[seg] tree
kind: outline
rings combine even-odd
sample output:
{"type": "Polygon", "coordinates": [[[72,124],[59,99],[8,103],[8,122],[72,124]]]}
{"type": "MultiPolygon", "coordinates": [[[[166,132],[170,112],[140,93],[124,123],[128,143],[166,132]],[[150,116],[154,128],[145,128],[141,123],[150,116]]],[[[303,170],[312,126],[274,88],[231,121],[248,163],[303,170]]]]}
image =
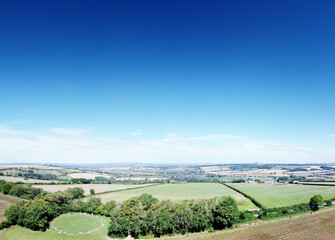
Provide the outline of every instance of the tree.
{"type": "Polygon", "coordinates": [[[322,196],[318,195],[314,195],[310,200],[309,205],[312,211],[317,211],[319,209],[319,205],[322,205],[323,203],[323,201],[322,196]]]}
{"type": "Polygon", "coordinates": [[[225,197],[223,197],[217,204],[214,211],[214,224],[213,224],[215,229],[222,229],[228,227],[232,227],[237,221],[239,217],[239,212],[235,199],[229,196],[225,197]]]}
{"type": "Polygon", "coordinates": [[[115,208],[116,206],[116,202],[113,200],[106,202],[104,212],[105,210],[105,215],[108,216],[110,216],[112,212],[115,208]]]}
{"type": "Polygon", "coordinates": [[[332,206],[332,200],[326,200],[327,207],[328,206],[332,206]]]}
{"type": "Polygon", "coordinates": [[[15,205],[12,205],[8,208],[5,210],[5,215],[8,221],[11,225],[13,225],[17,224],[18,218],[18,214],[20,206],[17,204],[13,204],[15,205]]]}
{"type": "Polygon", "coordinates": [[[91,195],[95,195],[95,190],[94,189],[90,189],[90,191],[91,195]]]}
{"type": "Polygon", "coordinates": [[[14,184],[9,182],[6,182],[2,187],[2,192],[5,194],[9,194],[11,189],[12,189],[14,184]]]}
{"type": "Polygon", "coordinates": [[[64,192],[67,194],[68,194],[70,198],[75,199],[76,199],[84,197],[84,190],[82,188],[76,187],[74,188],[69,188],[64,192]]]}
{"type": "Polygon", "coordinates": [[[289,213],[288,212],[288,210],[289,209],[286,208],[282,209],[282,213],[285,214],[289,213]]]}

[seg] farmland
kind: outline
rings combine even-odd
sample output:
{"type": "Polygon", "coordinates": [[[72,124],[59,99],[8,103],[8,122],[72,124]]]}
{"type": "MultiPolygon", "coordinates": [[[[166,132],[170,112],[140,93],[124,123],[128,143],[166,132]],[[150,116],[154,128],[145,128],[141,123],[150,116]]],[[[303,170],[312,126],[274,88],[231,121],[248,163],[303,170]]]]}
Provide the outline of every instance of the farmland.
{"type": "Polygon", "coordinates": [[[44,190],[48,192],[52,192],[63,191],[69,188],[79,187],[83,189],[85,191],[85,195],[89,195],[90,193],[90,189],[94,189],[96,193],[100,193],[108,191],[112,191],[126,189],[136,188],[145,186],[149,186],[152,184],[135,185],[115,184],[68,184],[66,185],[33,185],[33,187],[37,188],[41,188],[44,190]]]}
{"type": "Polygon", "coordinates": [[[240,183],[236,184],[229,184],[238,189],[259,201],[261,203],[266,207],[280,207],[293,205],[301,203],[308,203],[310,198],[314,195],[319,194],[325,199],[335,198],[335,187],[331,186],[316,186],[293,184],[243,184],[240,183]]]}
{"type": "MultiPolygon", "coordinates": [[[[186,236],[178,236],[167,238],[170,240],[183,240],[181,239],[196,240],[244,240],[259,239],[257,240],[280,239],[313,240],[316,239],[332,239],[335,234],[335,207],[312,214],[307,214],[300,216],[293,217],[292,219],[283,219],[251,225],[244,225],[234,229],[219,231],[212,233],[191,234],[186,236]]],[[[107,226],[95,233],[77,236],[71,236],[59,234],[53,229],[48,229],[46,232],[34,231],[17,226],[10,227],[12,228],[0,231],[0,238],[6,240],[19,240],[23,239],[28,240],[42,240],[46,239],[51,240],[99,240],[107,239],[107,226]]],[[[107,221],[109,219],[103,218],[107,221]]]]}
{"type": "Polygon", "coordinates": [[[217,183],[189,183],[185,184],[166,184],[153,186],[144,188],[132,189],[123,191],[115,192],[108,193],[97,196],[101,198],[103,203],[112,200],[119,202],[121,202],[130,198],[146,193],[150,194],[157,198],[161,200],[168,199],[174,201],[178,201],[186,199],[205,199],[229,195],[235,198],[238,204],[240,210],[251,209],[255,209],[256,207],[250,201],[240,194],[229,188],[217,183]]]}
{"type": "Polygon", "coordinates": [[[279,239],[311,240],[320,239],[325,240],[334,239],[335,233],[335,208],[319,212],[312,215],[308,214],[290,219],[277,220],[255,225],[248,225],[234,229],[205,234],[193,235],[186,237],[174,237],[168,239],[170,240],[184,239],[193,240],[252,240],[256,239],[258,240],[279,239]]]}
{"type": "Polygon", "coordinates": [[[47,180],[31,179],[25,179],[22,177],[3,176],[0,176],[0,180],[5,180],[7,182],[15,182],[32,183],[47,183],[56,182],[58,181],[47,180]]]}
{"type": "Polygon", "coordinates": [[[4,221],[5,219],[4,213],[6,208],[13,204],[14,204],[23,200],[15,197],[14,197],[2,194],[1,192],[0,194],[0,222],[4,221]]]}

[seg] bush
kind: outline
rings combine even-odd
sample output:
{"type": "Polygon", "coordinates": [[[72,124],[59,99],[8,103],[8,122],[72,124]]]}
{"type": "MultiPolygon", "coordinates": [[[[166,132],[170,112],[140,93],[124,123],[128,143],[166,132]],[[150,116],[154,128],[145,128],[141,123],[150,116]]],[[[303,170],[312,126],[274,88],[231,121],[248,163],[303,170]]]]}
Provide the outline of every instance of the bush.
{"type": "Polygon", "coordinates": [[[9,182],[6,182],[2,187],[2,192],[5,194],[9,194],[11,189],[12,189],[14,184],[9,182]]]}
{"type": "Polygon", "coordinates": [[[332,200],[327,200],[325,201],[327,205],[328,206],[330,206],[328,207],[332,206],[332,200]]]}
{"type": "Polygon", "coordinates": [[[288,212],[288,210],[289,209],[286,208],[282,209],[282,213],[285,214],[289,213],[288,212]]]}
{"type": "Polygon", "coordinates": [[[322,205],[323,203],[323,201],[322,196],[318,195],[314,195],[316,196],[313,196],[310,200],[309,204],[312,211],[317,211],[319,209],[319,205],[322,205]]]}

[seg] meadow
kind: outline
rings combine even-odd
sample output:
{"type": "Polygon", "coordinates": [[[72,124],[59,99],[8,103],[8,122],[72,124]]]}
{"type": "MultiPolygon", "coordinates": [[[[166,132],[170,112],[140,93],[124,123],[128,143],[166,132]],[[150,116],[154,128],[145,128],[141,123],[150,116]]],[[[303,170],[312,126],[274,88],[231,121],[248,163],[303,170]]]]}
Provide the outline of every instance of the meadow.
{"type": "Polygon", "coordinates": [[[108,201],[113,200],[117,202],[121,202],[131,198],[145,193],[150,194],[159,199],[164,200],[168,199],[174,201],[179,201],[187,199],[207,199],[216,197],[220,197],[225,195],[229,195],[235,198],[237,202],[238,206],[240,210],[251,209],[258,208],[250,202],[251,201],[240,194],[229,188],[221,184],[217,183],[186,183],[184,184],[164,184],[147,187],[114,192],[98,195],[97,197],[101,198],[102,202],[105,203],[108,201]]]}
{"type": "MultiPolygon", "coordinates": [[[[45,232],[39,231],[33,231],[29,229],[18,226],[14,226],[8,229],[0,231],[0,239],[5,240],[46,240],[44,239],[53,240],[104,240],[108,239],[107,234],[109,223],[109,218],[103,217],[98,217],[106,223],[103,228],[96,232],[88,234],[74,235],[72,236],[58,233],[57,231],[51,228],[47,229],[45,232]]],[[[71,231],[77,232],[82,230],[79,223],[86,224],[92,224],[92,221],[86,221],[81,218],[70,219],[73,221],[66,227],[66,223],[69,224],[68,222],[60,222],[60,226],[61,225],[68,228],[70,227],[75,228],[71,231]]]]}
{"type": "Polygon", "coordinates": [[[70,184],[66,185],[33,185],[33,187],[37,188],[41,188],[45,191],[53,193],[59,191],[63,191],[69,188],[79,187],[83,189],[85,191],[85,195],[89,195],[90,193],[90,189],[94,189],[96,193],[100,193],[110,191],[114,191],[118,190],[135,188],[147,186],[150,186],[151,184],[134,185],[118,184],[74,184],[68,185],[70,184]]]}
{"type": "Polygon", "coordinates": [[[238,189],[259,201],[262,204],[266,207],[281,207],[294,205],[302,203],[308,203],[311,197],[317,194],[321,195],[324,199],[328,199],[335,198],[335,187],[331,186],[317,186],[294,184],[249,184],[238,183],[234,184],[229,184],[238,189]]]}

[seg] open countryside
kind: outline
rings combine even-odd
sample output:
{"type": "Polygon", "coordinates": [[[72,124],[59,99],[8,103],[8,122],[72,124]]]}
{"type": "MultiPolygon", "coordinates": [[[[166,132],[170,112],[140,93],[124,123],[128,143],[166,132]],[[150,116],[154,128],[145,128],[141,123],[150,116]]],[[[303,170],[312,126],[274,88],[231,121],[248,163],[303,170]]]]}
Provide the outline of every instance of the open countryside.
{"type": "Polygon", "coordinates": [[[335,240],[335,1],[301,0],[260,1],[232,0],[40,0],[7,0],[0,3],[0,240],[275,240],[335,240]]]}
{"type": "Polygon", "coordinates": [[[177,201],[197,199],[208,199],[216,197],[231,196],[235,198],[237,202],[238,206],[240,210],[253,209],[257,208],[250,200],[246,198],[242,195],[223,185],[218,183],[188,183],[184,184],[165,184],[143,188],[134,189],[122,191],[113,192],[104,194],[98,196],[104,204],[108,201],[113,200],[119,203],[124,201],[133,197],[139,196],[145,193],[152,195],[160,200],[168,200],[177,201]]]}
{"type": "Polygon", "coordinates": [[[303,203],[308,203],[311,197],[317,194],[322,196],[325,199],[331,199],[335,198],[335,186],[315,186],[295,184],[253,184],[241,183],[237,184],[231,183],[231,185],[259,201],[261,203],[266,207],[272,208],[277,207],[283,207],[303,203]]]}

